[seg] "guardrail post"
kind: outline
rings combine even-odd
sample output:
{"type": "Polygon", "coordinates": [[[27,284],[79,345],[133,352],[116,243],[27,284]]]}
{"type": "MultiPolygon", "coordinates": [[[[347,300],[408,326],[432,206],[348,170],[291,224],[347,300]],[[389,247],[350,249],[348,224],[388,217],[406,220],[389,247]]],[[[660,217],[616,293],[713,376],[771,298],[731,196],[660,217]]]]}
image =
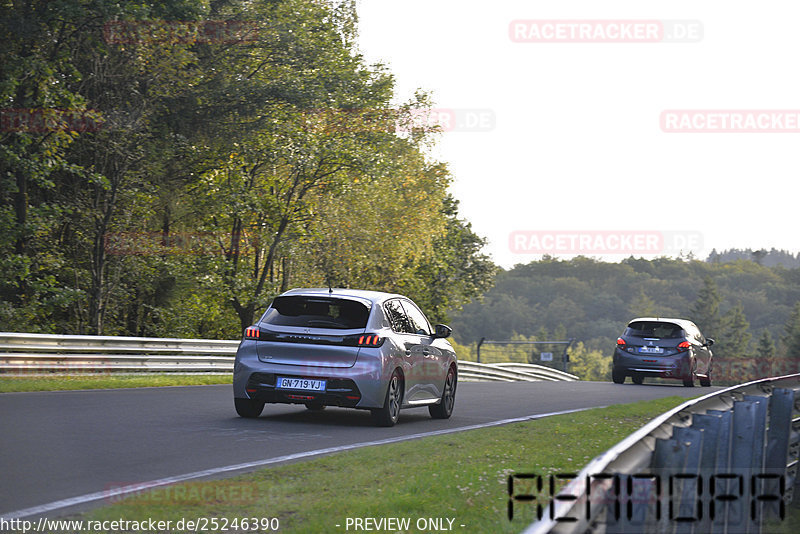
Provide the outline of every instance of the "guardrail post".
{"type": "Polygon", "coordinates": [[[678,502],[675,506],[676,513],[672,518],[677,522],[676,529],[676,534],[693,534],[695,525],[703,516],[701,497],[701,486],[699,469],[701,461],[704,435],[701,430],[690,427],[676,427],[673,432],[673,438],[682,443],[686,448],[686,461],[681,472],[675,474],[672,480],[668,481],[669,485],[670,501],[679,496],[678,502]]]}
{"type": "MultiPolygon", "coordinates": [[[[723,425],[723,416],[719,414],[707,414],[693,414],[692,419],[692,427],[703,432],[703,442],[699,467],[699,472],[702,478],[702,505],[704,512],[697,524],[695,532],[699,533],[710,533],[712,529],[712,524],[710,510],[712,500],[709,491],[709,483],[717,465],[717,458],[723,425]]],[[[725,427],[729,430],[730,426],[725,427]]],[[[727,434],[724,439],[727,440],[727,434]]]]}
{"type": "Polygon", "coordinates": [[[767,399],[763,397],[746,396],[744,401],[735,401],[733,411],[733,425],[731,455],[731,473],[737,475],[739,484],[738,499],[731,501],[728,516],[728,533],[746,534],[755,531],[757,527],[751,520],[750,507],[753,498],[752,483],[755,474],[762,472],[767,406],[767,399]]]}
{"type": "Polygon", "coordinates": [[[728,410],[708,410],[706,415],[719,416],[719,424],[713,469],[708,479],[709,509],[709,520],[711,524],[710,533],[718,533],[725,532],[727,516],[730,503],[718,497],[722,495],[731,495],[736,482],[726,477],[733,476],[730,471],[731,436],[733,425],[733,412],[728,410]],[[714,510],[713,518],[711,513],[712,505],[714,510]]]}
{"type": "Polygon", "coordinates": [[[800,477],[797,476],[800,468],[800,423],[793,422],[790,436],[789,447],[789,458],[787,462],[787,468],[786,472],[787,480],[787,503],[792,503],[796,494],[800,489],[797,485],[800,485],[800,477]]]}
{"type": "Polygon", "coordinates": [[[782,519],[785,513],[787,481],[786,467],[789,462],[789,448],[792,429],[793,410],[795,398],[795,390],[780,388],[775,388],[769,400],[769,412],[764,465],[764,477],[759,494],[764,497],[779,496],[779,500],[763,500],[759,509],[759,517],[778,519],[782,519]]]}
{"type": "Polygon", "coordinates": [[[672,476],[683,471],[687,461],[688,445],[674,437],[670,439],[656,439],[651,466],[653,472],[661,477],[662,491],[661,500],[666,502],[666,506],[662,505],[660,517],[656,524],[655,532],[669,532],[674,524],[673,518],[675,510],[671,501],[672,492],[669,486],[672,480],[672,476]],[[663,489],[666,484],[666,493],[663,489]]]}

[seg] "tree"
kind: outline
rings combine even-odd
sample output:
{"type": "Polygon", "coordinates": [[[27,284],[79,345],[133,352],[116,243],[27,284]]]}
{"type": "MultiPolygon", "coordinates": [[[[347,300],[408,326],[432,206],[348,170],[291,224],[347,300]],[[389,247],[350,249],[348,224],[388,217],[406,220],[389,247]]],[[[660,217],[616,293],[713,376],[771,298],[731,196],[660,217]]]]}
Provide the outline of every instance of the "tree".
{"type": "Polygon", "coordinates": [[[756,357],[769,361],[773,360],[776,354],[776,347],[771,335],[767,329],[763,329],[758,339],[756,349],[756,357]]]}
{"type": "Polygon", "coordinates": [[[656,302],[646,294],[643,289],[640,288],[639,292],[635,299],[631,302],[631,315],[634,317],[650,317],[656,314],[656,302]]]}
{"type": "Polygon", "coordinates": [[[54,227],[58,227],[66,207],[52,201],[55,173],[73,171],[66,157],[66,150],[81,133],[70,117],[82,117],[87,112],[86,99],[75,91],[73,85],[82,78],[74,66],[73,49],[81,38],[82,19],[89,17],[82,7],[43,0],[25,2],[4,2],[0,19],[0,47],[3,51],[0,67],[0,223],[0,249],[4,250],[0,263],[0,319],[5,328],[52,331],[57,323],[54,317],[39,318],[68,308],[81,295],[63,284],[54,273],[63,268],[65,260],[56,240],[44,239],[54,227]]]}
{"type": "Polygon", "coordinates": [[[761,250],[756,250],[751,252],[751,254],[753,261],[759,265],[762,265],[763,260],[767,256],[768,252],[764,249],[759,249],[761,250]]]}
{"type": "Polygon", "coordinates": [[[611,356],[604,356],[602,352],[598,350],[590,350],[586,348],[583,342],[579,342],[571,348],[569,354],[570,359],[569,372],[579,377],[583,380],[606,381],[610,379],[611,367],[611,356]]]}
{"type": "Polygon", "coordinates": [[[392,74],[382,66],[368,66],[356,48],[356,9],[353,1],[271,0],[208,2],[169,0],[153,3],[119,3],[112,0],[61,2],[36,0],[6,3],[0,25],[3,60],[0,64],[0,142],[0,245],[7,254],[0,256],[0,322],[8,329],[96,334],[181,335],[237,336],[274,295],[295,283],[356,285],[406,292],[420,300],[435,320],[489,286],[495,266],[479,252],[484,243],[457,214],[456,203],[446,194],[451,180],[445,166],[426,156],[435,129],[416,126],[398,134],[396,123],[411,123],[418,109],[433,106],[423,92],[395,110],[392,74]],[[57,109],[96,116],[103,128],[71,129],[57,109]],[[204,30],[229,24],[253,31],[243,39],[215,38],[204,30]],[[7,110],[27,110],[49,127],[17,128],[7,110]],[[179,320],[190,309],[192,319],[179,320]]]}
{"type": "Polygon", "coordinates": [[[481,252],[486,241],[472,231],[470,223],[460,218],[458,212],[458,201],[448,194],[442,200],[441,215],[444,219],[444,231],[433,239],[432,252],[424,257],[419,265],[414,271],[414,286],[410,292],[415,300],[423,306],[433,322],[449,322],[448,314],[459,309],[472,298],[482,296],[494,282],[497,269],[488,256],[481,252]]]}
{"type": "MultiPolygon", "coordinates": [[[[775,376],[775,358],[776,348],[772,337],[767,329],[763,329],[756,344],[756,351],[754,357],[754,363],[757,371],[756,374],[759,377],[775,376]]],[[[783,374],[778,371],[778,375],[783,374]]]]}
{"type": "Polygon", "coordinates": [[[729,358],[745,358],[749,356],[749,344],[752,336],[749,331],[750,325],[745,316],[741,302],[739,302],[725,314],[722,320],[723,337],[719,345],[715,345],[715,352],[721,356],[729,358]]]}
{"type": "Polygon", "coordinates": [[[784,346],[785,352],[785,357],[795,362],[800,361],[800,302],[796,302],[792,312],[784,327],[785,334],[781,340],[784,346]]]}
{"type": "Polygon", "coordinates": [[[698,293],[697,299],[690,309],[690,315],[692,319],[704,333],[708,337],[713,337],[717,336],[721,333],[721,324],[719,312],[719,308],[721,299],[719,295],[717,286],[713,278],[706,276],[703,281],[703,286],[698,293]]]}

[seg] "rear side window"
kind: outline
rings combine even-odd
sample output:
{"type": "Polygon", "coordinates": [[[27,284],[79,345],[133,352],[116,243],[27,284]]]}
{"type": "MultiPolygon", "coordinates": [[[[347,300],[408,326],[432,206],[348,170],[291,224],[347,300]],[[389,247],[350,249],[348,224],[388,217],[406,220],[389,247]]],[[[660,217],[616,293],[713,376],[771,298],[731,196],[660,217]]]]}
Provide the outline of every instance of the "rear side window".
{"type": "Polygon", "coordinates": [[[268,325],[317,328],[352,329],[362,329],[366,327],[370,311],[368,307],[360,302],[346,299],[310,296],[281,296],[275,298],[271,306],[265,314],[261,322],[268,325]]]}
{"type": "Polygon", "coordinates": [[[683,329],[677,324],[665,322],[645,321],[638,321],[629,324],[623,335],[635,337],[668,339],[684,337],[683,329]]]}
{"type": "Polygon", "coordinates": [[[410,324],[411,332],[420,335],[430,335],[430,326],[424,314],[413,304],[407,301],[403,301],[402,305],[407,315],[410,324]]]}
{"type": "Polygon", "coordinates": [[[399,300],[393,299],[385,303],[384,307],[393,331],[400,333],[414,333],[414,330],[408,317],[399,300]]]}

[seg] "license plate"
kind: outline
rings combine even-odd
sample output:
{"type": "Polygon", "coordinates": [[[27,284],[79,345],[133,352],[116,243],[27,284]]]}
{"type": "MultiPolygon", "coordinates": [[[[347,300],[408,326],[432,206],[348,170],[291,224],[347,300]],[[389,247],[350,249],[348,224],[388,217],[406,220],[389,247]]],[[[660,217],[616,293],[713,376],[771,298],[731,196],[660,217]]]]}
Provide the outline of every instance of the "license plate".
{"type": "Polygon", "coordinates": [[[299,378],[278,377],[276,387],[280,389],[290,389],[316,391],[325,391],[326,385],[326,381],[322,380],[318,380],[299,378]]]}
{"type": "Polygon", "coordinates": [[[660,347],[646,346],[644,346],[639,348],[639,352],[641,353],[650,354],[660,354],[664,352],[664,349],[660,347]]]}

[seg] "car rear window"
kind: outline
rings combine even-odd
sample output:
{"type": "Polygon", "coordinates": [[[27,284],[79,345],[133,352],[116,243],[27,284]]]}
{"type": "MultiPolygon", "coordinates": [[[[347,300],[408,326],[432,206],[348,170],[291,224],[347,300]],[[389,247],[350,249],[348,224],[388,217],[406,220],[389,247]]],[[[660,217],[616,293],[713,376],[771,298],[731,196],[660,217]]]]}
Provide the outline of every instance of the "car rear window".
{"type": "Polygon", "coordinates": [[[668,339],[684,337],[683,329],[677,324],[665,322],[639,321],[629,324],[623,335],[627,336],[668,339]]]}
{"type": "Polygon", "coordinates": [[[262,319],[262,323],[271,325],[314,328],[361,329],[366,327],[370,309],[364,304],[357,301],[337,298],[302,296],[282,296],[276,297],[262,319]]]}

